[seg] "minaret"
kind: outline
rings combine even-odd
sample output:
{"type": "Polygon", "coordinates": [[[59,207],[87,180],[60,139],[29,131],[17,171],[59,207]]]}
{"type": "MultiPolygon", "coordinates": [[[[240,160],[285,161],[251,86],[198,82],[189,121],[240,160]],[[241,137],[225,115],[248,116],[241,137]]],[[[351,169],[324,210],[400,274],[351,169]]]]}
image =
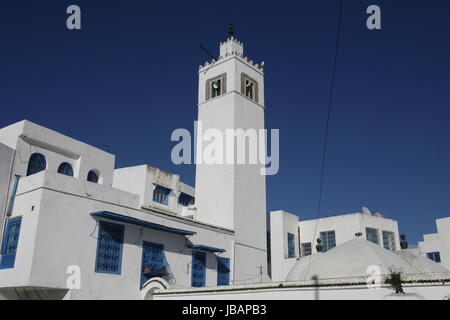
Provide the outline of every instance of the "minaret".
{"type": "MultiPolygon", "coordinates": [[[[267,260],[266,217],[266,198],[265,177],[261,172],[262,164],[258,163],[250,163],[248,153],[244,164],[226,162],[225,138],[229,129],[245,132],[249,129],[258,132],[264,128],[264,75],[262,67],[244,56],[243,44],[235,38],[234,31],[231,25],[226,41],[220,43],[220,54],[218,58],[199,67],[198,116],[198,133],[213,129],[224,137],[223,159],[225,163],[208,164],[199,162],[199,149],[205,148],[206,142],[201,143],[197,140],[197,146],[202,145],[197,151],[196,182],[196,203],[198,220],[234,230],[235,234],[234,259],[232,272],[235,284],[266,281],[267,260]]],[[[249,151],[249,143],[244,139],[236,139],[234,160],[236,160],[237,148],[245,146],[249,151]]]]}

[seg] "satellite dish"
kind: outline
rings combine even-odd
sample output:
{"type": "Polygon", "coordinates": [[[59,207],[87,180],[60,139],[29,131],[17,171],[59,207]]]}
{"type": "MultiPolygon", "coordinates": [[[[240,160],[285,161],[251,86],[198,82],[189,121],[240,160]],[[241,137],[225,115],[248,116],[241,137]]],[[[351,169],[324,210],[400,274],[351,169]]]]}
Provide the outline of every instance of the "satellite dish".
{"type": "Polygon", "coordinates": [[[219,88],[219,84],[217,82],[213,82],[212,86],[213,86],[214,89],[218,89],[219,88]]]}
{"type": "Polygon", "coordinates": [[[378,217],[383,217],[379,212],[375,212],[374,215],[378,217]]]}
{"type": "Polygon", "coordinates": [[[371,214],[370,210],[366,207],[362,207],[362,213],[369,215],[371,215],[371,214]]]}

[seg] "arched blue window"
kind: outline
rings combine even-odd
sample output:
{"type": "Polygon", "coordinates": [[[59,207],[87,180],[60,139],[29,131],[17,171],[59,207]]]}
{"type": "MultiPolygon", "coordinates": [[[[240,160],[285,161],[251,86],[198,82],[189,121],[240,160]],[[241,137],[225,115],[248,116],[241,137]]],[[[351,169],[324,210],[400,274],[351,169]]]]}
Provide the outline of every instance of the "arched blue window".
{"type": "Polygon", "coordinates": [[[37,173],[46,169],[46,161],[45,156],[39,153],[35,153],[31,155],[31,156],[28,163],[27,174],[27,176],[37,173]]]}
{"type": "Polygon", "coordinates": [[[72,166],[69,163],[65,162],[63,164],[62,162],[58,168],[58,173],[69,176],[73,177],[74,174],[72,166]]]}
{"type": "Polygon", "coordinates": [[[97,173],[93,170],[91,170],[90,172],[89,170],[87,177],[87,181],[93,182],[94,183],[98,183],[99,179],[99,177],[97,173]]]}

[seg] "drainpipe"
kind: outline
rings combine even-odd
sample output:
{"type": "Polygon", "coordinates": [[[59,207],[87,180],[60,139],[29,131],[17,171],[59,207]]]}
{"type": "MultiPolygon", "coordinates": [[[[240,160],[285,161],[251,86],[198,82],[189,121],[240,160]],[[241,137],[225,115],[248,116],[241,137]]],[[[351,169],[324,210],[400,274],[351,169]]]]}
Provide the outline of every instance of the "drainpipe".
{"type": "Polygon", "coordinates": [[[16,195],[17,191],[18,183],[21,176],[19,175],[15,175],[15,177],[14,184],[12,189],[10,198],[7,209],[5,217],[6,218],[11,216],[13,208],[16,195]]]}
{"type": "MultiPolygon", "coordinates": [[[[8,204],[8,196],[10,189],[13,172],[13,169],[15,161],[16,154],[16,150],[14,150],[11,163],[9,177],[9,181],[7,191],[5,195],[4,203],[5,203],[0,222],[1,223],[0,234],[0,242],[2,241],[7,218],[10,214],[8,216],[9,208],[10,206],[12,211],[13,204],[10,203],[14,201],[11,193],[11,197],[8,204]]],[[[15,186],[12,191],[14,191],[14,197],[15,199],[15,194],[17,190],[17,187],[18,179],[16,175],[16,181],[14,182],[15,186]]]]}

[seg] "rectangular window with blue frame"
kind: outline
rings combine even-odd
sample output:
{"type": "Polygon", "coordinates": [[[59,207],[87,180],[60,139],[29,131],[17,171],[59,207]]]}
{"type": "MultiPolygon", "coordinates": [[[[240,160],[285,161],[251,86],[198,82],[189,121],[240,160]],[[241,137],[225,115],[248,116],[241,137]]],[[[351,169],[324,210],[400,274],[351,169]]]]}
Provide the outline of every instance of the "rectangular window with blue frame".
{"type": "Polygon", "coordinates": [[[97,244],[97,250],[95,272],[102,273],[121,274],[122,256],[124,237],[124,225],[112,223],[104,221],[99,221],[99,230],[97,244]]]}
{"type": "Polygon", "coordinates": [[[181,192],[179,197],[178,199],[178,203],[183,206],[186,206],[193,205],[195,201],[195,198],[185,193],[181,192]]]}
{"type": "Polygon", "coordinates": [[[294,234],[290,233],[287,233],[288,253],[288,258],[294,258],[296,257],[295,250],[295,238],[294,234]]]}
{"type": "Polygon", "coordinates": [[[383,242],[383,247],[388,250],[393,251],[397,250],[396,249],[395,240],[395,234],[394,232],[386,231],[383,230],[382,232],[383,242]]]}
{"type": "Polygon", "coordinates": [[[164,246],[161,244],[153,243],[144,241],[143,244],[142,258],[141,273],[141,287],[150,279],[154,277],[163,277],[169,274],[169,266],[166,260],[164,252],[164,246]]]}
{"type": "Polygon", "coordinates": [[[157,184],[153,192],[153,201],[159,203],[166,205],[168,205],[170,192],[171,192],[171,189],[158,185],[157,184]]]}
{"type": "Polygon", "coordinates": [[[302,257],[306,256],[311,255],[312,251],[312,246],[311,242],[306,242],[308,243],[303,243],[301,244],[302,252],[302,257]]]}
{"type": "Polygon", "coordinates": [[[426,253],[427,258],[437,263],[441,263],[440,252],[430,252],[426,253]]]}
{"type": "Polygon", "coordinates": [[[217,263],[217,285],[220,286],[225,286],[229,285],[230,279],[230,259],[226,258],[218,258],[217,263]]]}
{"type": "Polygon", "coordinates": [[[378,229],[366,227],[366,237],[367,241],[373,242],[374,243],[378,245],[380,244],[379,237],[379,231],[378,229]]]}
{"type": "Polygon", "coordinates": [[[22,217],[17,217],[15,218],[11,218],[7,220],[6,225],[5,231],[3,236],[1,248],[0,269],[14,268],[16,255],[18,244],[20,232],[22,217]]]}
{"type": "Polygon", "coordinates": [[[320,237],[323,250],[323,252],[325,252],[335,247],[336,247],[336,240],[335,231],[334,230],[330,231],[320,232],[320,237]]]}
{"type": "Polygon", "coordinates": [[[192,254],[192,268],[191,283],[192,287],[203,287],[205,286],[206,274],[206,253],[199,251],[193,251],[192,254]]]}

